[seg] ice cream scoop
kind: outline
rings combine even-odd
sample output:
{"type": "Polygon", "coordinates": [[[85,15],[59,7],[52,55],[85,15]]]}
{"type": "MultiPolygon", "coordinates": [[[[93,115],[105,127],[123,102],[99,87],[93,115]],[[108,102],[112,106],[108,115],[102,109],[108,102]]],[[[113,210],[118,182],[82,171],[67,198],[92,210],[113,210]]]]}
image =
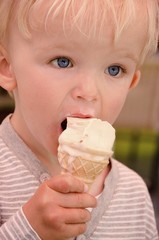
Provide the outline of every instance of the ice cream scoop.
{"type": "Polygon", "coordinates": [[[112,148],[114,143],[115,137],[115,129],[107,122],[99,119],[93,118],[79,118],[67,117],[67,128],[63,131],[59,137],[58,160],[63,170],[70,173],[76,177],[83,181],[90,186],[98,175],[99,175],[109,162],[109,160],[113,153],[112,148]]]}

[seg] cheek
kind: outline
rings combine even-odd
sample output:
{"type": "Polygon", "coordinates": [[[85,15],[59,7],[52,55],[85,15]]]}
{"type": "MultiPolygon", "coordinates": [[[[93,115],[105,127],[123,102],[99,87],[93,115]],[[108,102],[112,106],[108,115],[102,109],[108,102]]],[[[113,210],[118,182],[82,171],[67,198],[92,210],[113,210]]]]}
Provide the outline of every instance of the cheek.
{"type": "Polygon", "coordinates": [[[34,129],[38,132],[43,131],[42,128],[47,125],[51,122],[51,117],[56,110],[55,107],[55,101],[53,101],[54,95],[50,89],[52,88],[43,84],[43,79],[38,78],[33,75],[27,75],[27,77],[22,76],[24,77],[23,78],[19,76],[17,78],[17,89],[15,93],[16,108],[18,112],[18,114],[22,117],[21,122],[24,118],[25,123],[31,125],[27,127],[33,126],[34,129]]]}
{"type": "Polygon", "coordinates": [[[113,124],[115,122],[121,111],[125,102],[125,99],[123,99],[119,101],[114,103],[113,105],[112,103],[112,108],[111,123],[113,124]]]}
{"type": "Polygon", "coordinates": [[[128,92],[128,89],[125,91],[120,91],[116,93],[115,92],[104,101],[105,103],[103,108],[103,112],[104,116],[103,118],[112,124],[115,122],[121,111],[125,102],[128,92]]]}
{"type": "Polygon", "coordinates": [[[46,75],[38,74],[38,69],[33,69],[32,71],[30,66],[30,72],[28,68],[27,70],[29,71],[23,72],[23,75],[20,74],[16,76],[17,78],[17,94],[19,98],[18,103],[23,104],[24,111],[27,108],[32,108],[28,110],[31,110],[32,112],[36,111],[34,112],[41,110],[41,113],[47,111],[47,109],[53,103],[52,99],[54,95],[55,89],[49,81],[49,79],[47,79],[46,75]]]}

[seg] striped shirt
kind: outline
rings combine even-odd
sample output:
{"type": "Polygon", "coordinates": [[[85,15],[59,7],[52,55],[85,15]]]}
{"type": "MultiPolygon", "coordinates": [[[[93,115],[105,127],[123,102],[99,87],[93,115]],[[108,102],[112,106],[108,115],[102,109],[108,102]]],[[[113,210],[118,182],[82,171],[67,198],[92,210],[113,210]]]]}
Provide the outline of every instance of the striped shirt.
{"type": "MultiPolygon", "coordinates": [[[[111,161],[112,167],[110,172],[105,181],[105,186],[103,191],[98,200],[98,204],[96,208],[92,210],[92,215],[91,220],[88,224],[87,231],[82,235],[75,238],[78,240],[87,240],[85,239],[95,240],[159,240],[158,236],[152,203],[148,191],[144,182],[136,173],[117,161],[113,159],[111,161]]],[[[0,240],[40,240],[40,238],[30,225],[25,216],[22,210],[22,207],[34,193],[41,183],[50,177],[46,170],[35,156],[19,137],[9,123],[9,118],[5,119],[0,128],[0,240]]]]}

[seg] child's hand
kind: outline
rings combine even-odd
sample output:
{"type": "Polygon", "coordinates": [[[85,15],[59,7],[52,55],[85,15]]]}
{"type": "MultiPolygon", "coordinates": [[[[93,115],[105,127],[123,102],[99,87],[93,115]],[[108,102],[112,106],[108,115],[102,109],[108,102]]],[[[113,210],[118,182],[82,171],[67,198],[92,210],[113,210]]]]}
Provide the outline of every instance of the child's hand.
{"type": "Polygon", "coordinates": [[[83,183],[69,174],[64,174],[56,176],[49,180],[43,183],[36,192],[34,196],[23,206],[24,213],[32,227],[43,240],[61,240],[76,236],[85,232],[86,230],[86,224],[90,219],[90,212],[85,208],[91,208],[96,206],[96,199],[89,194],[85,193],[85,187],[83,183]]]}

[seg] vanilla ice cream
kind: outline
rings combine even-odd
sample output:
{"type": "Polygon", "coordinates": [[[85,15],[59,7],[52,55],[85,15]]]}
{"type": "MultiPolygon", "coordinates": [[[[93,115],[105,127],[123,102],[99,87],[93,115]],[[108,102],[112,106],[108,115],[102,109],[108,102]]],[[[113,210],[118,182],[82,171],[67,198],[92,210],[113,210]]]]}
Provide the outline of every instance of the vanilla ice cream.
{"type": "Polygon", "coordinates": [[[91,184],[98,175],[99,175],[109,162],[109,160],[113,153],[112,148],[114,143],[115,137],[115,129],[107,122],[99,119],[93,118],[87,118],[85,119],[81,118],[77,118],[67,117],[67,127],[62,133],[59,138],[58,157],[59,162],[61,166],[64,170],[69,172],[83,181],[88,184],[91,184]]]}

